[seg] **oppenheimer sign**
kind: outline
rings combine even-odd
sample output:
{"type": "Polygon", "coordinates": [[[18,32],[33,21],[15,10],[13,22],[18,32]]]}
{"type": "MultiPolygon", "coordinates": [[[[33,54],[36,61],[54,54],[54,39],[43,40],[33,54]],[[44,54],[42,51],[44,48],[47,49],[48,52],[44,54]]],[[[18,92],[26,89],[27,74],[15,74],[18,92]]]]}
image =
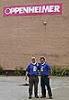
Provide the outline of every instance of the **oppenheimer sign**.
{"type": "Polygon", "coordinates": [[[4,7],[3,12],[5,17],[6,16],[16,16],[23,15],[21,16],[32,15],[45,15],[49,14],[47,15],[52,14],[50,15],[58,14],[62,14],[62,4],[44,4],[42,5],[30,5],[26,6],[28,5],[24,6],[16,6],[8,7],[4,7]]]}

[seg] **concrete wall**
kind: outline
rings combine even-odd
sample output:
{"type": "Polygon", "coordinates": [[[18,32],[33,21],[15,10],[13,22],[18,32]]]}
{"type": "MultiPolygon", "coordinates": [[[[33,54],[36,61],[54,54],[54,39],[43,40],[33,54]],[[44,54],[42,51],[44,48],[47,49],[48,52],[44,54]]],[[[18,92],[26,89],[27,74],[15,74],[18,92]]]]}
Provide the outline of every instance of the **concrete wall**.
{"type": "Polygon", "coordinates": [[[39,57],[43,55],[47,57],[47,59],[50,64],[67,65],[69,64],[69,0],[0,0],[0,64],[6,69],[13,69],[17,66],[18,67],[20,66],[25,67],[28,62],[30,61],[31,57],[31,56],[35,56],[39,58],[39,57]],[[23,16],[13,17],[15,16],[9,17],[3,17],[3,7],[7,6],[16,5],[36,4],[53,3],[51,2],[59,3],[63,3],[63,14],[58,16],[57,15],[53,16],[48,15],[46,16],[23,16]],[[45,21],[47,22],[46,31],[45,29],[45,25],[44,27],[43,22],[45,21]]]}

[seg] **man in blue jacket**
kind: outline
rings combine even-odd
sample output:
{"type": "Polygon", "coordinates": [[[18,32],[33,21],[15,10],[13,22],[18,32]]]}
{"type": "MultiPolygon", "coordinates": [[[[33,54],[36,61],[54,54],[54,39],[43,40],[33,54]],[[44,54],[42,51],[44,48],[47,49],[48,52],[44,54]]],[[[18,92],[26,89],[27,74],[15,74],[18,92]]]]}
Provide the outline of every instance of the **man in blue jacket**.
{"type": "Polygon", "coordinates": [[[40,68],[41,79],[41,83],[42,97],[40,98],[45,98],[46,96],[46,90],[45,86],[47,86],[48,94],[49,94],[49,98],[52,99],[52,94],[50,85],[50,81],[49,78],[51,77],[49,77],[51,73],[51,69],[49,64],[47,64],[45,57],[41,57],[40,60],[40,66],[39,64],[40,68]]]}
{"type": "Polygon", "coordinates": [[[35,57],[32,57],[32,59],[31,63],[27,66],[26,71],[29,78],[29,99],[33,98],[32,97],[33,85],[34,87],[34,93],[36,98],[38,98],[38,81],[39,83],[38,74],[38,63],[37,65],[35,57]]]}

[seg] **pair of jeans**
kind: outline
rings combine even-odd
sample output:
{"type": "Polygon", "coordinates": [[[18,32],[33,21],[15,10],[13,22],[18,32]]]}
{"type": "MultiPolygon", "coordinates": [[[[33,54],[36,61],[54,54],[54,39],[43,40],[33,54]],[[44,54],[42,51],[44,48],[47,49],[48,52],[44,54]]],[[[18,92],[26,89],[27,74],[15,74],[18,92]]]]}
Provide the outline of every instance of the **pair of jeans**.
{"type": "Polygon", "coordinates": [[[38,76],[29,76],[29,96],[32,96],[33,87],[34,85],[34,91],[35,97],[38,96],[38,83],[39,81],[38,76]]]}
{"type": "Polygon", "coordinates": [[[41,84],[42,96],[45,97],[46,97],[46,86],[47,88],[49,97],[53,96],[52,95],[50,84],[50,80],[49,80],[48,76],[41,76],[41,84]]]}

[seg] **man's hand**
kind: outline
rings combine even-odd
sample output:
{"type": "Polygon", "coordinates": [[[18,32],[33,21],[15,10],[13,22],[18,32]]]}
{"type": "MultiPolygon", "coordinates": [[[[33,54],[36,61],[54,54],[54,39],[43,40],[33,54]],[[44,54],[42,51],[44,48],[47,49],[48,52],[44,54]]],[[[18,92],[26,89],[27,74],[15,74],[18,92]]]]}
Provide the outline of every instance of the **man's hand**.
{"type": "Polygon", "coordinates": [[[52,76],[48,76],[49,80],[51,77],[52,76]]]}

